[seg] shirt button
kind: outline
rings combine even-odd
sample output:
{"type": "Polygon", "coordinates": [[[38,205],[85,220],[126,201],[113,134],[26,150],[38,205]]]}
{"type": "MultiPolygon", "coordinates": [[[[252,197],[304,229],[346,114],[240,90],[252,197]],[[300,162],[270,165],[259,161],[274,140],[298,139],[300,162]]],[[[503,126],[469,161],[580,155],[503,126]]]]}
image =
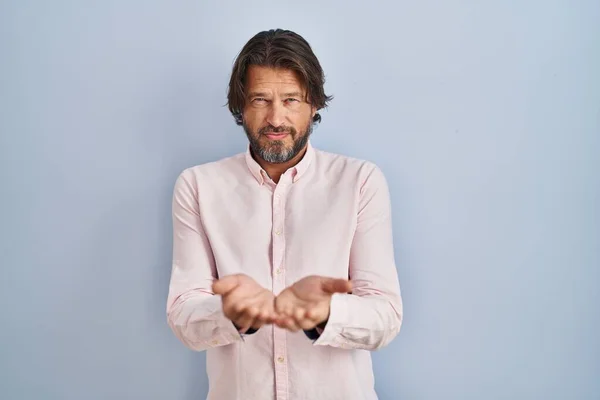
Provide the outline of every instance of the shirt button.
{"type": "Polygon", "coordinates": [[[277,360],[279,363],[283,363],[285,360],[283,356],[281,356],[277,358],[277,360]]]}
{"type": "Polygon", "coordinates": [[[278,230],[274,233],[277,235],[281,235],[281,231],[279,230],[278,230]]]}
{"type": "Polygon", "coordinates": [[[276,273],[278,276],[281,272],[281,268],[277,268],[275,272],[276,272],[276,273]]]}
{"type": "Polygon", "coordinates": [[[215,346],[219,344],[219,341],[218,340],[214,340],[210,343],[215,346]]]}

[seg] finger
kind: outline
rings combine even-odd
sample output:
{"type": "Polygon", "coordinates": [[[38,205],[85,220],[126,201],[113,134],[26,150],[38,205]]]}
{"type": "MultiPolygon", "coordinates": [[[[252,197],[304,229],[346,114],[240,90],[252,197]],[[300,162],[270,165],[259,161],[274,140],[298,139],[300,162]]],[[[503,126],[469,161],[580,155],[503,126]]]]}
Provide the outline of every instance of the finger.
{"type": "MultiPolygon", "coordinates": [[[[326,302],[322,302],[320,303],[314,304],[311,308],[307,309],[306,317],[305,320],[310,321],[312,327],[307,329],[311,329],[323,322],[327,320],[329,316],[329,304],[326,302]]],[[[308,328],[303,327],[304,330],[308,328]]]]}
{"type": "Polygon", "coordinates": [[[223,308],[225,316],[229,319],[233,321],[238,321],[242,313],[241,311],[237,311],[237,309],[235,305],[230,305],[228,306],[224,306],[224,308],[223,308]]]}
{"type": "Polygon", "coordinates": [[[262,311],[257,309],[257,316],[255,317],[251,327],[257,330],[264,325],[273,323],[274,318],[269,318],[272,316],[267,311],[263,310],[262,311]]]}
{"type": "Polygon", "coordinates": [[[275,319],[274,323],[279,327],[283,329],[292,330],[296,329],[297,328],[295,323],[294,322],[291,318],[284,315],[280,315],[275,319]]]}
{"type": "Polygon", "coordinates": [[[265,324],[257,320],[255,320],[251,326],[252,329],[257,330],[261,328],[265,324]]]}
{"type": "Polygon", "coordinates": [[[253,304],[252,300],[247,298],[242,298],[234,303],[233,309],[236,314],[240,314],[246,311],[246,309],[252,306],[253,304]]]}
{"type": "Polygon", "coordinates": [[[299,307],[294,310],[294,312],[293,317],[297,323],[302,320],[305,319],[306,311],[304,308],[299,307]]]}
{"type": "Polygon", "coordinates": [[[283,298],[278,297],[276,298],[275,311],[279,314],[289,316],[293,306],[292,306],[291,302],[283,298]]]}
{"type": "Polygon", "coordinates": [[[261,312],[259,308],[255,306],[250,306],[252,307],[247,308],[245,315],[247,316],[250,321],[250,325],[251,327],[255,327],[255,329],[258,329],[262,323],[259,318],[259,316],[261,312]],[[255,325],[260,324],[259,327],[255,325]]]}
{"type": "Polygon", "coordinates": [[[304,319],[296,322],[299,327],[304,330],[310,330],[314,328],[318,325],[317,322],[311,319],[307,318],[304,319]]]}
{"type": "Polygon", "coordinates": [[[271,323],[275,317],[274,307],[274,303],[272,295],[265,298],[264,294],[262,295],[246,298],[241,303],[239,312],[249,314],[247,315],[253,319],[252,326],[256,328],[256,325],[262,325],[266,323],[271,323]]]}
{"type": "Polygon", "coordinates": [[[290,303],[288,302],[285,297],[285,293],[281,294],[275,298],[274,305],[274,309],[276,313],[278,313],[282,314],[285,308],[286,304],[290,303]]]}
{"type": "MultiPolygon", "coordinates": [[[[308,309],[304,308],[299,308],[295,310],[294,319],[295,324],[301,329],[308,330],[312,329],[317,325],[318,321],[315,319],[309,317],[309,311],[311,308],[308,309]]],[[[314,314],[314,310],[313,312],[312,314],[314,314]]]]}
{"type": "Polygon", "coordinates": [[[238,290],[234,290],[223,296],[223,309],[225,314],[229,319],[233,320],[237,320],[247,307],[253,305],[252,299],[245,296],[238,290]]]}
{"type": "Polygon", "coordinates": [[[253,328],[257,329],[264,325],[270,324],[274,324],[278,318],[278,316],[275,312],[271,303],[269,306],[260,308],[261,307],[257,307],[257,313],[252,326],[253,328]]]}
{"type": "Polygon", "coordinates": [[[251,306],[247,308],[245,314],[247,314],[250,318],[255,319],[259,316],[260,312],[259,308],[255,306],[251,306]]]}
{"type": "Polygon", "coordinates": [[[261,314],[257,317],[262,321],[267,322],[273,317],[273,314],[267,310],[263,310],[259,313],[261,314]]]}
{"type": "Polygon", "coordinates": [[[232,276],[227,276],[213,282],[212,287],[213,292],[216,294],[224,295],[230,292],[239,286],[239,278],[235,275],[230,275],[232,276]]]}
{"type": "Polygon", "coordinates": [[[277,317],[276,313],[272,310],[266,309],[262,309],[256,319],[262,323],[265,324],[270,324],[274,322],[277,318],[277,317]]]}
{"type": "Polygon", "coordinates": [[[284,328],[294,332],[299,330],[300,329],[299,327],[292,318],[287,317],[284,319],[283,326],[284,328]]]}
{"type": "Polygon", "coordinates": [[[293,304],[286,304],[283,309],[283,310],[282,314],[286,316],[287,317],[293,317],[295,308],[293,304]]]}
{"type": "Polygon", "coordinates": [[[253,320],[255,318],[260,314],[260,309],[257,305],[256,299],[252,298],[242,297],[233,307],[234,311],[233,312],[236,318],[241,318],[243,314],[249,314],[253,320]]]}
{"type": "Polygon", "coordinates": [[[261,292],[257,295],[252,298],[253,302],[252,305],[256,308],[256,312],[255,319],[262,322],[267,322],[268,319],[273,317],[275,313],[275,299],[273,294],[265,290],[261,292]]]}
{"type": "Polygon", "coordinates": [[[316,322],[316,321],[318,318],[318,311],[314,306],[313,308],[309,308],[306,313],[306,318],[308,319],[316,322]]]}
{"type": "Polygon", "coordinates": [[[322,282],[321,287],[324,292],[332,294],[337,293],[347,293],[352,290],[352,286],[350,281],[345,279],[324,278],[322,282]]]}
{"type": "Polygon", "coordinates": [[[255,318],[258,313],[258,309],[256,307],[250,306],[240,313],[236,320],[236,325],[243,329],[241,331],[245,331],[249,328],[254,324],[255,318]]]}

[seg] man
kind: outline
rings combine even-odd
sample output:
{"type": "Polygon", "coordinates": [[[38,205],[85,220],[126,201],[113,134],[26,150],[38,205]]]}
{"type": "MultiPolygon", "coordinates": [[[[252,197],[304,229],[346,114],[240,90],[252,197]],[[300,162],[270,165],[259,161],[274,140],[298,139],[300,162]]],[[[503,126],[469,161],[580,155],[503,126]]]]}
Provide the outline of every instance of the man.
{"type": "Polygon", "coordinates": [[[207,350],[208,398],[220,400],[289,400],[376,399],[370,351],[386,346],[399,332],[402,320],[402,304],[394,258],[389,197],[386,180],[380,170],[371,163],[320,151],[312,147],[309,138],[313,127],[321,118],[318,112],[332,99],[324,94],[324,73],[309,44],[300,36],[290,31],[272,30],[259,33],[248,42],[237,57],[229,85],[228,104],[237,124],[243,126],[249,141],[248,151],[219,161],[190,168],[181,173],[175,185],[173,201],[173,265],[167,308],[168,321],[176,336],[188,347],[198,351],[207,350]]]}

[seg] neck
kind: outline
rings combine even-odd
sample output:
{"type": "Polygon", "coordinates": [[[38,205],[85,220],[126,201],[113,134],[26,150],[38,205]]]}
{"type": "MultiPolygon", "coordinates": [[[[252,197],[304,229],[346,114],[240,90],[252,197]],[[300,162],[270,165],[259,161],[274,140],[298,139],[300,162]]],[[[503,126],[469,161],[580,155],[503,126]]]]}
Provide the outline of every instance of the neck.
{"type": "Polygon", "coordinates": [[[255,160],[265,171],[274,182],[277,183],[284,172],[298,164],[304,156],[307,150],[308,145],[306,145],[295,157],[288,161],[284,163],[270,163],[264,160],[252,153],[252,155],[255,160]]]}

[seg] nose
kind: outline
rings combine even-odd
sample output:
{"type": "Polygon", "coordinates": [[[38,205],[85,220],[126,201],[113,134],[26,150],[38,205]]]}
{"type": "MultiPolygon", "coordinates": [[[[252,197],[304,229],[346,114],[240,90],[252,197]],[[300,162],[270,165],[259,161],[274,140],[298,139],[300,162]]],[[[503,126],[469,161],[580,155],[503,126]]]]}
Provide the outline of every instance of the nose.
{"type": "Polygon", "coordinates": [[[267,117],[267,122],[276,128],[280,126],[285,122],[287,110],[285,108],[280,102],[273,101],[270,105],[269,111],[267,117]]]}

